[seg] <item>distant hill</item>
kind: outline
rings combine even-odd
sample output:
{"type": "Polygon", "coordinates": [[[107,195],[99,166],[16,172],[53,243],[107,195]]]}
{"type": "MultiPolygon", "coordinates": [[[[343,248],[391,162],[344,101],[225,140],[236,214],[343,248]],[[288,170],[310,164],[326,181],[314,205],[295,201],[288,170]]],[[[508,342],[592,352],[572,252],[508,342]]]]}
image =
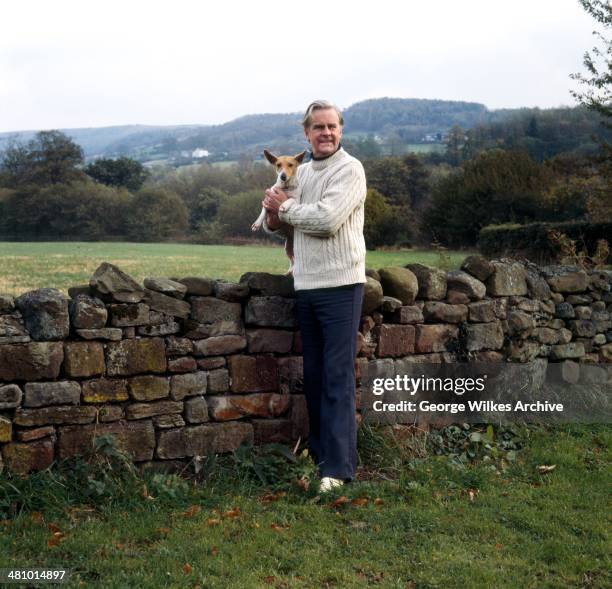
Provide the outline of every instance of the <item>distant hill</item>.
{"type": "MultiPolygon", "coordinates": [[[[246,115],[220,125],[197,125],[163,126],[131,125],[95,128],[61,129],[83,148],[87,158],[128,155],[144,162],[167,161],[174,163],[191,163],[196,148],[208,151],[209,161],[234,160],[244,155],[259,156],[264,147],[284,151],[298,151],[306,145],[300,123],[303,113],[279,113],[246,115]]],[[[373,136],[382,145],[391,137],[404,144],[439,143],[454,124],[467,129],[503,120],[515,111],[489,111],[484,104],[469,102],[419,99],[379,98],[359,102],[345,109],[345,137],[373,136]]],[[[34,135],[35,130],[16,133],[0,133],[0,150],[6,146],[11,137],[26,141],[34,135]]]]}

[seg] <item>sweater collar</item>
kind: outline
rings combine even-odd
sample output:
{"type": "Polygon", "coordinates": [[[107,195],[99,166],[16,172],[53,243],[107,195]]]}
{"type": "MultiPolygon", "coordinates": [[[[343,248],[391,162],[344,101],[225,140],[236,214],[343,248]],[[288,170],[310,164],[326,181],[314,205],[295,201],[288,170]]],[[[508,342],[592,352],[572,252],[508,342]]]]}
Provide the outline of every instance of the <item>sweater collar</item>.
{"type": "Polygon", "coordinates": [[[322,158],[315,158],[311,156],[310,162],[313,169],[320,170],[325,168],[331,165],[341,159],[343,153],[346,153],[340,144],[339,147],[334,153],[329,155],[322,158]]]}

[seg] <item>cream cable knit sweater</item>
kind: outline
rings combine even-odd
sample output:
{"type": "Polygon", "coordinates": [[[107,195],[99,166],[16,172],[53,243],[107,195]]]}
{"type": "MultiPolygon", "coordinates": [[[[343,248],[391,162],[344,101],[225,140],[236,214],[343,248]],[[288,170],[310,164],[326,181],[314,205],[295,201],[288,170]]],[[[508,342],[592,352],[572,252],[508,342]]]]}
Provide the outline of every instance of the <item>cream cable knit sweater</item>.
{"type": "MultiPolygon", "coordinates": [[[[294,285],[296,290],[333,287],[366,282],[365,271],[365,257],[366,251],[363,233],[366,181],[363,166],[359,161],[340,148],[335,154],[323,160],[312,160],[298,168],[298,187],[292,196],[282,204],[279,213],[280,220],[294,227],[294,285]]],[[[282,234],[282,230],[271,231],[264,222],[264,229],[269,233],[282,234]]]]}

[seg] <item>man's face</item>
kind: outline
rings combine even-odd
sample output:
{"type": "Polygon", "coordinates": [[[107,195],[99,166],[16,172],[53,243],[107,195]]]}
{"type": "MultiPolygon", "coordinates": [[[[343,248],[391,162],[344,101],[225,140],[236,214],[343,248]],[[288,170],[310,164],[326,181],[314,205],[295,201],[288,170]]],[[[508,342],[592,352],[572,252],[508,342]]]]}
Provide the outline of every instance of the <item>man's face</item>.
{"type": "Polygon", "coordinates": [[[313,155],[316,157],[323,157],[333,154],[338,148],[342,134],[342,126],[340,125],[339,116],[334,108],[316,110],[312,113],[310,126],[305,129],[305,135],[312,148],[313,155]]]}

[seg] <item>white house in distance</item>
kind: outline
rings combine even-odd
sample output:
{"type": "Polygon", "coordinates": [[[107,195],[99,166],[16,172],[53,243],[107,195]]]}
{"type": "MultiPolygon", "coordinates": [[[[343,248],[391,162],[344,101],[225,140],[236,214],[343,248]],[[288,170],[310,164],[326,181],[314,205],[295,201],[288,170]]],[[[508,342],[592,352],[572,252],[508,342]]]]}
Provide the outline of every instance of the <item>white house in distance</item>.
{"type": "Polygon", "coordinates": [[[191,156],[192,158],[197,159],[201,159],[209,157],[209,151],[206,149],[201,148],[197,148],[192,151],[191,156]]]}

